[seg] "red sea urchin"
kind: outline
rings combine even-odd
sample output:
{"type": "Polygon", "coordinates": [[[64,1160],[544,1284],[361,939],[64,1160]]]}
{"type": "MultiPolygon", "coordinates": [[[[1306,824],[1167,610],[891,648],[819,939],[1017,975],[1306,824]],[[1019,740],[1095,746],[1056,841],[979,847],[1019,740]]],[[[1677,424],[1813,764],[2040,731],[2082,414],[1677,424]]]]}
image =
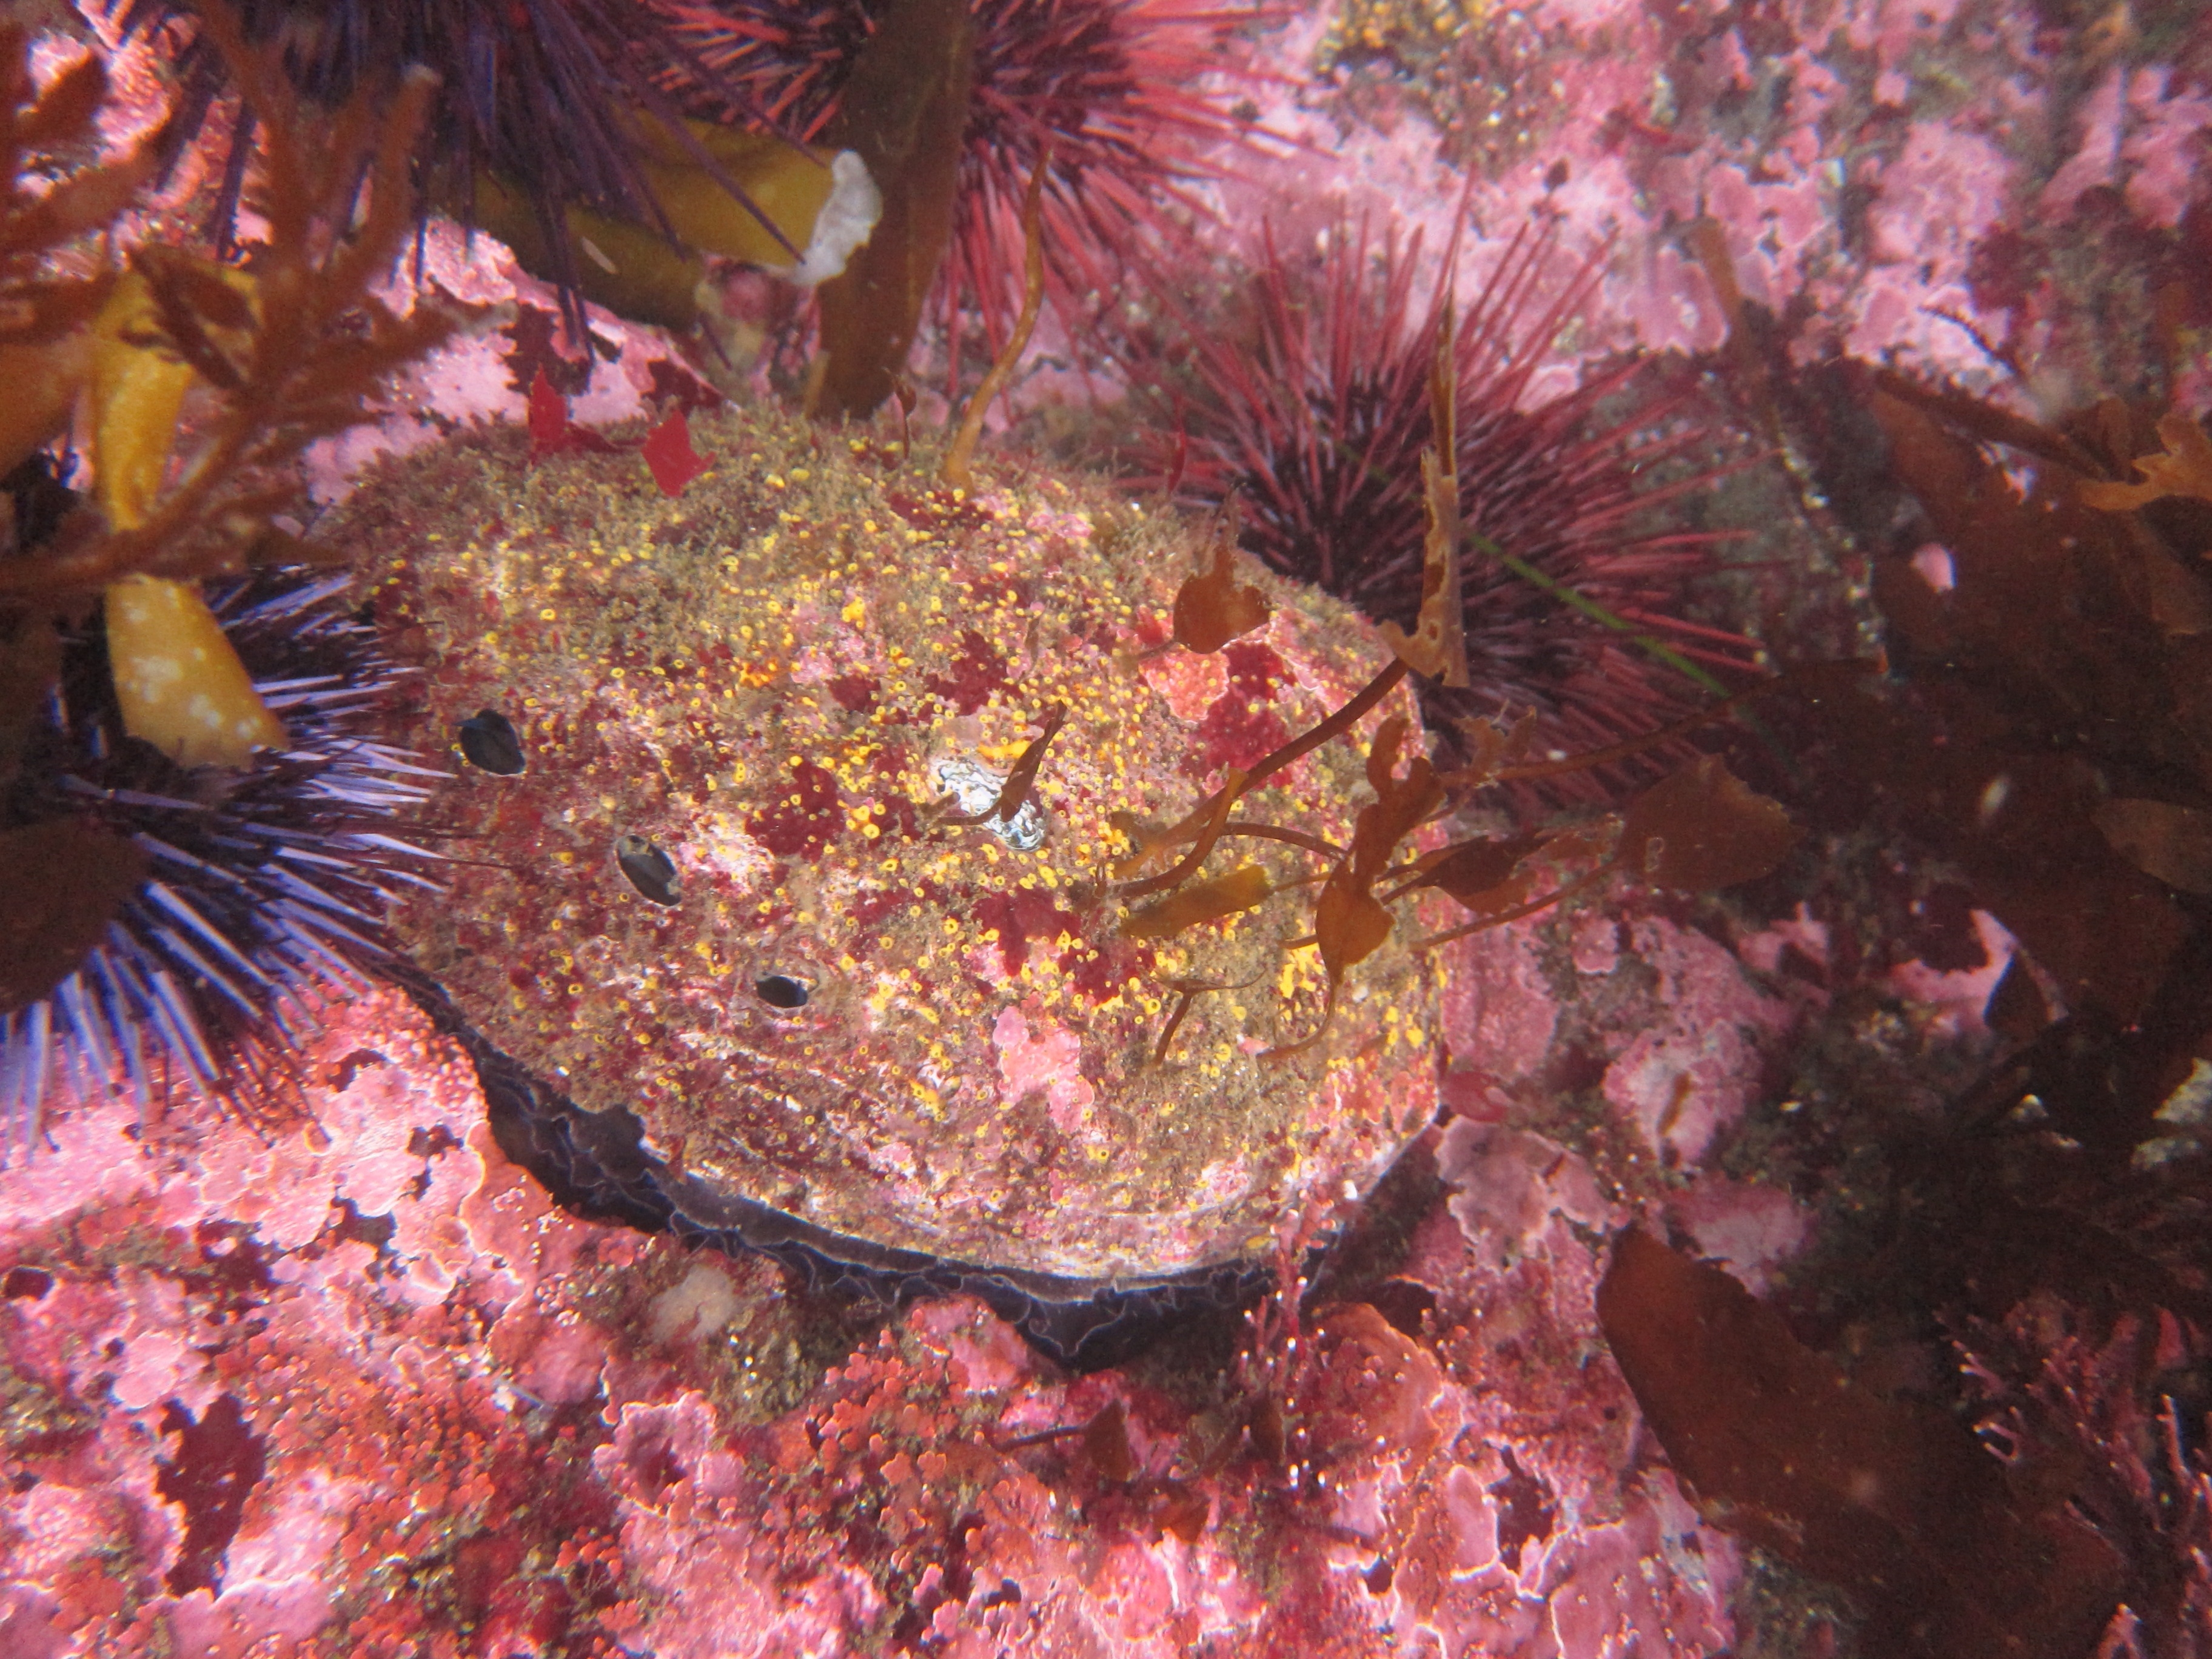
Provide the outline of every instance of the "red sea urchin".
{"type": "MultiPolygon", "coordinates": [[[[1424,688],[1431,718],[1534,713],[1539,750],[1590,751],[1682,714],[1699,694],[1690,678],[1641,654],[1633,641],[1559,597],[1570,592],[1691,659],[1747,667],[1747,642],[1674,615],[1684,582],[1707,568],[1721,532],[1651,526],[1653,511],[1707,485],[1710,471],[1642,489],[1653,468],[1682,455],[1696,435],[1644,436],[1674,410],[1672,402],[1650,403],[1625,420],[1606,418],[1599,406],[1629,385],[1634,363],[1604,370],[1563,397],[1522,407],[1542,355],[1595,286],[1602,249],[1546,301],[1541,291],[1557,246],[1557,223],[1547,218],[1515,236],[1457,327],[1457,441],[1467,647],[1473,685],[1462,693],[1424,688]],[[1507,567],[1502,551],[1554,585],[1551,591],[1507,567]]],[[[1422,307],[1414,298],[1420,241],[1375,243],[1365,228],[1336,230],[1311,261],[1287,257],[1272,237],[1227,328],[1194,331],[1195,391],[1177,419],[1181,494],[1202,503],[1241,502],[1243,545],[1272,568],[1349,601],[1372,618],[1410,627],[1420,606],[1425,517],[1419,457],[1433,439],[1429,391],[1437,330],[1449,304],[1449,274],[1422,307]]]]}
{"type": "MultiPolygon", "coordinates": [[[[1023,199],[1029,179],[1048,151],[1042,211],[1049,295],[1063,318],[1081,316],[1088,296],[1113,287],[1133,235],[1159,225],[1164,205],[1190,202],[1185,187],[1210,174],[1202,153],[1212,144],[1251,137],[1255,130],[1201,90],[1205,81],[1235,68],[1228,53],[1232,33],[1276,15],[1266,1],[1243,9],[1190,0],[971,0],[977,52],[951,246],[939,279],[938,301],[956,331],[961,302],[975,305],[994,353],[1009,334],[1020,297],[1023,199]]],[[[759,110],[803,139],[817,137],[830,121],[854,61],[884,9],[881,0],[716,0],[714,4],[667,3],[674,34],[719,76],[742,89],[759,110]]]]}

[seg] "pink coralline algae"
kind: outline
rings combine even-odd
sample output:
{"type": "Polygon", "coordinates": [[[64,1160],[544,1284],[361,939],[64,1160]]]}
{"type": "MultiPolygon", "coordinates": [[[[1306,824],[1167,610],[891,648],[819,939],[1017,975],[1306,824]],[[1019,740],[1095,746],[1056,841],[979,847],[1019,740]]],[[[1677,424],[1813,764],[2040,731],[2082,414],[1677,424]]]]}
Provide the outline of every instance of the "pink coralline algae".
{"type": "MultiPolygon", "coordinates": [[[[1956,1441],[2129,1558],[2103,1651],[2204,1653],[2212,1530],[2199,1279],[2002,1304],[2002,1317],[1869,1310],[1837,1255],[1865,1241],[1869,1194],[1959,1143],[1917,1139],[1992,1054],[2006,988],[2034,998],[2012,938],[1943,878],[1836,849],[1810,891],[1780,880],[1721,903],[1628,889],[1393,964],[1340,1017],[1343,1052],[1382,1083],[1301,1146],[1194,1162],[1164,1182],[1194,1213],[1263,1201],[1130,1246],[1056,1213],[1122,1176],[1126,1103],[1098,1060],[1103,1026],[1133,1071],[1159,1040],[1168,981],[1210,965],[1087,933],[1074,884],[1017,878],[1006,842],[957,824],[965,866],[881,867],[927,837],[922,769],[957,756],[1001,777],[1066,690],[1127,692],[1110,715],[1075,712],[1054,764],[1146,736],[1154,811],[1249,763],[1358,683],[1289,617],[1212,656],[1165,651],[1166,566],[1123,614],[1056,630],[1035,599],[1047,575],[1146,532],[1148,507],[1052,485],[1048,468],[965,495],[929,489],[889,422],[857,438],[878,477],[824,504],[819,444],[732,441],[750,416],[702,416],[667,339],[593,311],[597,374],[550,342],[551,292],[434,223],[422,277],[471,302],[513,308],[422,367],[380,428],[318,454],[326,501],[374,453],[444,445],[425,465],[520,481],[465,522],[404,524],[384,552],[553,550],[532,580],[440,594],[422,724],[506,707],[530,756],[511,823],[589,863],[601,886],[574,911],[501,912],[483,864],[413,946],[446,928],[482,1008],[530,1025],[564,1086],[618,1104],[653,1067],[705,1078],[696,1038],[725,977],[767,1006],[867,1000],[872,957],[903,952],[893,1000],[958,981],[965,1048],[887,1069],[939,1097],[1002,1097],[1022,1133],[978,1148],[922,1097],[870,1140],[866,1176],[931,1227],[948,1162],[998,1159],[984,1194],[1013,1205],[1017,1242],[1047,1267],[1271,1251],[1279,1288],[1241,1329],[1212,1327],[1139,1362],[1078,1377],[979,1299],[851,1309],[769,1262],[601,1224],[562,1210],[499,1145],[471,1054],[386,994],[337,1009],[307,1048],[305,1106],[258,1127],[180,1096],[57,1100],[33,1158],[0,1170],[0,1656],[1529,1656],[1529,1659],[1836,1650],[1849,1634],[1819,1588],[1784,1585],[1709,1490],[1677,1477],[1594,1306],[1625,1229],[1718,1265],[1863,1395],[1938,1401],[1956,1441]],[[605,595],[678,560],[775,534],[808,568],[715,637],[638,625],[621,639],[605,595]],[[580,427],[680,408],[657,453],[550,454],[477,418],[520,419],[541,371],[580,427]],[[845,572],[861,553],[994,538],[1001,556],[963,568],[961,592],[845,572]],[[545,758],[561,744],[649,739],[653,761],[587,792],[545,758]],[[773,684],[806,720],[770,742],[702,705],[773,684]],[[660,950],[656,890],[732,904],[732,927],[660,950]],[[872,620],[940,600],[892,655],[872,620]],[[569,533],[619,497],[637,538],[569,533]]],[[[1611,233],[1598,291],[1528,379],[1534,405],[1608,352],[1680,352],[1724,380],[1747,313],[1780,336],[1777,372],[1842,352],[2065,403],[2172,349],[2172,385],[2203,391],[2205,23],[2172,8],[2170,65],[1980,0],[1462,8],[1464,34],[1515,57],[1513,120],[1450,126],[1388,44],[1337,51],[1317,85],[1310,55],[1339,15],[1434,9],[1345,6],[1279,36],[1290,72],[1251,84],[1289,156],[1193,187],[1228,210],[1221,240],[1272,218],[1285,247],[1391,198],[1401,228],[1474,204],[1462,295],[1532,210],[1559,216],[1556,272],[1611,233]],[[2081,295],[2155,290],[2162,319],[2120,337],[2142,308],[2081,295]]],[[[1239,1066],[1322,996],[1311,974],[1234,973],[1197,997],[1172,1059],[1239,1066]]],[[[2012,1272],[2019,1193],[1964,1182],[1944,1237],[2012,1272]]],[[[1341,836],[1363,795],[1304,775],[1289,817],[1341,836]]],[[[2201,1077],[2157,1155],[2188,1155],[2201,1077]]],[[[672,1169],[710,1151],[676,1132],[647,1149],[672,1169]]],[[[976,1192],[954,1194],[943,1234],[973,1240],[976,1192]]]]}
{"type": "Polygon", "coordinates": [[[9,1486],[0,1523],[15,1571],[7,1631],[25,1653],[414,1652],[471,1632],[474,1651],[536,1650],[555,1630],[584,1627],[596,1596],[590,1563],[612,1547],[612,1506],[560,1453],[577,1431],[550,1418],[577,1397],[560,1341],[540,1342],[510,1371],[491,1358],[550,1283],[634,1261],[641,1241],[563,1218],[490,1147],[467,1063],[388,1000],[364,1002],[308,1053],[312,1115],[267,1140],[238,1122],[183,1125],[145,1136],[123,1103],[84,1108],[56,1124],[48,1155],[8,1175],[4,1356],[9,1486]],[[525,1387],[544,1389],[529,1419],[525,1387]]]}
{"type": "Polygon", "coordinates": [[[2170,231],[2197,197],[2205,133],[2212,128],[2212,97],[2175,76],[2170,65],[2108,72],[2082,105],[2079,146],[2045,186],[2040,204],[2049,212],[2070,215],[2088,190],[2120,186],[2128,205],[2146,224],[2170,231]]]}
{"type": "MultiPolygon", "coordinates": [[[[1417,1231],[1389,1317],[1367,1304],[1325,1310],[1278,1371],[1300,1495],[1284,1536],[1311,1567],[1266,1626],[1285,1651],[1303,1624],[1342,1632],[1364,1606],[1403,1649],[1435,1640],[1444,1652],[1585,1656],[1627,1651],[1638,1641],[1675,1654],[1717,1653],[1735,1639],[1728,1606],[1741,1567],[1733,1545],[1701,1524],[1669,1475],[1638,1460],[1635,1408],[1610,1365],[1579,1363],[1595,1337],[1590,1301],[1601,1261],[1579,1233],[1607,1215],[1586,1164],[1540,1137],[1459,1122],[1436,1148],[1441,1174],[1459,1194],[1417,1231]]],[[[1378,1650],[1344,1641],[1340,1652],[1378,1650]]]]}
{"type": "Polygon", "coordinates": [[[1598,1351],[1590,1302],[1601,1261],[1589,1238],[1622,1217],[1581,1156],[1534,1132],[1462,1120],[1434,1148],[1446,1186],[1383,1299],[1266,1318],[1237,1382],[1194,1397],[1127,1372],[1069,1379],[972,1300],[922,1304],[823,1370],[799,1357],[802,1321],[772,1268],[567,1217],[498,1152],[465,1057],[393,999],[358,1003],[309,1052],[309,1115],[267,1139],[241,1123],[181,1119],[141,1132],[127,1103],[89,1103],[56,1119],[47,1154],[0,1177],[8,1273],[0,1310],[8,1652],[210,1655],[659,1653],[1386,1654],[1427,1639],[1455,1654],[1717,1653],[1729,1646],[1738,1555],[1640,1451],[1634,1405],[1598,1351]]]}
{"type": "Polygon", "coordinates": [[[1502,1119],[1517,1100],[1533,1104],[1549,1092],[1594,1080],[1615,1121],[1640,1143],[1640,1155],[1668,1167],[1693,1168],[1767,1091],[1769,1076],[1799,1025],[1798,1014],[1731,951],[1665,915],[1606,910],[1521,922],[1471,939],[1461,974],[1463,987],[1447,1006],[1445,1036],[1450,1053],[1465,1060],[1445,1081],[1446,1097],[1461,1114],[1484,1121],[1502,1119]]]}
{"type": "Polygon", "coordinates": [[[1449,1216],[1427,1228],[1405,1285],[1436,1304],[1409,1334],[1364,1303],[1327,1308],[1294,1340],[1278,1324],[1267,1394],[1198,1414],[1126,1379],[1057,1384],[972,1304],[931,1305],[826,1378],[807,1410],[718,1448],[703,1402],[624,1409],[614,1443],[595,1455],[626,1497],[624,1540],[670,1607],[653,1632],[658,1652],[771,1652],[828,1625],[854,1640],[872,1628],[933,1652],[1379,1654],[1433,1640],[1448,1650],[1596,1656],[1638,1638],[1683,1654],[1718,1651],[1729,1639],[1727,1601],[1738,1570],[1732,1547],[1702,1526],[1663,1472],[1625,1472],[1634,1416],[1614,1373],[1573,1363],[1589,1340],[1595,1255],[1547,1216],[1534,1224],[1514,1269],[1483,1268],[1449,1216]]]}
{"type": "MultiPolygon", "coordinates": [[[[2203,307],[2186,220],[2204,210],[2204,20],[2179,7],[2154,63],[2135,46],[2136,14],[2113,13],[2108,27],[2040,26],[2036,8],[1914,0],[1641,6],[1565,0],[1473,13],[1446,25],[1425,7],[1356,0],[1289,38],[1291,52],[1319,52],[1327,80],[1289,80],[1261,108],[1272,128],[1311,143],[1257,200],[1231,192],[1232,223],[1300,213],[1280,198],[1395,199],[1401,215],[1441,228],[1466,173],[1482,177],[1486,237],[1501,240],[1531,207],[1555,210],[1589,236],[1607,227],[1619,236],[1604,290],[1588,308],[1578,349],[1716,350],[1730,322],[1697,239],[1717,234],[1745,295],[1784,322],[1802,362],[1844,352],[1993,387],[2023,372],[2106,384],[2112,349],[2068,296],[2168,271],[2203,307]]],[[[1540,376],[1532,396],[1557,394],[1540,376]]]]}

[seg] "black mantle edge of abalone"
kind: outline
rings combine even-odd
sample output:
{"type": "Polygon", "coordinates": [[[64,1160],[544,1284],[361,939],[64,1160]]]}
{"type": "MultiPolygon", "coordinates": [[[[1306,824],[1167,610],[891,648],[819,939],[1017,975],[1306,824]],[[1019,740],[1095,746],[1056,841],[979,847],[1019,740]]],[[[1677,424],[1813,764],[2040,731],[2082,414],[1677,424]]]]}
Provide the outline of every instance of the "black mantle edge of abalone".
{"type": "Polygon", "coordinates": [[[382,970],[469,1054],[485,1095],[493,1136],[508,1158],[534,1176],[562,1206],[588,1219],[612,1221],[722,1250],[766,1255],[797,1275],[809,1291],[890,1310],[927,1298],[971,1294],[1013,1326],[1034,1348],[1073,1371],[1092,1371],[1123,1363],[1186,1321],[1254,1304],[1273,1280],[1267,1263],[1237,1260],[1169,1276],[1100,1281],[959,1261],[840,1234],[758,1202],[713,1193],[691,1178],[676,1176],[643,1148],[642,1125],[627,1110],[591,1113],[501,1051],[469,1024],[435,982],[413,967],[392,963],[382,970]]]}

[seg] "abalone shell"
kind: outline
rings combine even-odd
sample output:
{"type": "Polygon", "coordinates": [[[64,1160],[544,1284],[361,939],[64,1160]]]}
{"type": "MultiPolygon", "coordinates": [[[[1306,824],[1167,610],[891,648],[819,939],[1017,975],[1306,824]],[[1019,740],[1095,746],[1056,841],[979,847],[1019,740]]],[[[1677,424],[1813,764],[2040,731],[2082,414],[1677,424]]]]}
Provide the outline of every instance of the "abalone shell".
{"type": "MultiPolygon", "coordinates": [[[[340,535],[362,562],[364,595],[422,681],[395,735],[453,769],[432,810],[453,859],[443,893],[399,915],[406,948],[482,1040],[591,1113],[634,1112],[645,1158],[693,1223],[764,1205],[828,1236],[998,1269],[1106,1284],[1185,1273],[1262,1251],[1290,1216],[1366,1190],[1437,1109],[1439,969],[1395,940],[1355,969],[1319,1042],[1326,983],[1309,939],[1325,856],[1266,839],[1224,841],[1207,872],[1258,863],[1278,890],[1257,908],[1157,939],[1133,939],[1115,869],[1127,820],[1179,819],[1222,775],[1320,721],[1389,660],[1368,627],[1341,605],[1260,574],[1273,608],[1266,627],[1206,657],[1164,642],[1176,589],[1200,560],[1207,531],[1091,481],[986,465],[973,491],[948,491],[891,447],[762,414],[700,419],[692,434],[714,468],[670,499],[634,453],[529,459],[519,430],[466,433],[386,471],[355,498],[340,535]],[[1061,706],[1027,814],[993,820],[1000,781],[1061,706]],[[471,763],[501,718],[521,748],[519,771],[471,763]],[[1161,1054],[1168,1020],[1186,991],[1191,1006],[1161,1054]]],[[[1347,845],[1363,801],[1364,742],[1337,741],[1296,763],[1241,803],[1237,815],[1347,845]]]]}

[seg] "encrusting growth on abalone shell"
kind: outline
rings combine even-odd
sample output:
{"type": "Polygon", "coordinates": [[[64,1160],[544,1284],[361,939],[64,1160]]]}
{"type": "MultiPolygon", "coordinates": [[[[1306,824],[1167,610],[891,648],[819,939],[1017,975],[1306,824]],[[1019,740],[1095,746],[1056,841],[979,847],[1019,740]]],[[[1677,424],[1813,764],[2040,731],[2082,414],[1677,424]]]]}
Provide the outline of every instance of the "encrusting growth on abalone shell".
{"type": "MultiPolygon", "coordinates": [[[[1329,720],[1388,659],[1366,624],[1329,598],[1263,576],[1267,620],[1211,653],[1165,650],[1179,585],[1202,564],[1203,532],[1088,483],[981,465],[972,490],[939,489],[895,453],[771,415],[725,415],[696,429],[714,468],[672,500],[625,454],[566,455],[531,469],[520,433],[474,433],[383,476],[347,510],[368,595],[400,651],[428,666],[424,699],[402,729],[428,750],[477,741],[488,709],[512,722],[528,767],[510,776],[464,766],[439,806],[468,836],[447,894],[399,918],[412,954],[487,1041],[595,1112],[626,1106],[685,1190],[763,1202],[839,1235],[1005,1267],[1097,1279],[1171,1273],[1250,1255],[1311,1197],[1365,1190],[1437,1108],[1438,963],[1391,942],[1361,963],[1323,1030],[1328,975],[1302,936],[1311,907],[1283,900],[1158,933],[1124,925],[1142,898],[1115,883],[1131,821],[1173,822],[1212,784],[1329,720]],[[634,878],[639,842],[671,861],[664,904],[634,878]],[[947,767],[988,776],[977,804],[945,807],[947,767]],[[1043,831],[1032,851],[995,832],[1033,806],[1043,831]]],[[[1326,744],[1238,796],[1239,814],[1292,833],[1239,842],[1270,890],[1310,888],[1353,838],[1365,742],[1326,744]]],[[[1375,716],[1413,712],[1400,691],[1375,716]]]]}

